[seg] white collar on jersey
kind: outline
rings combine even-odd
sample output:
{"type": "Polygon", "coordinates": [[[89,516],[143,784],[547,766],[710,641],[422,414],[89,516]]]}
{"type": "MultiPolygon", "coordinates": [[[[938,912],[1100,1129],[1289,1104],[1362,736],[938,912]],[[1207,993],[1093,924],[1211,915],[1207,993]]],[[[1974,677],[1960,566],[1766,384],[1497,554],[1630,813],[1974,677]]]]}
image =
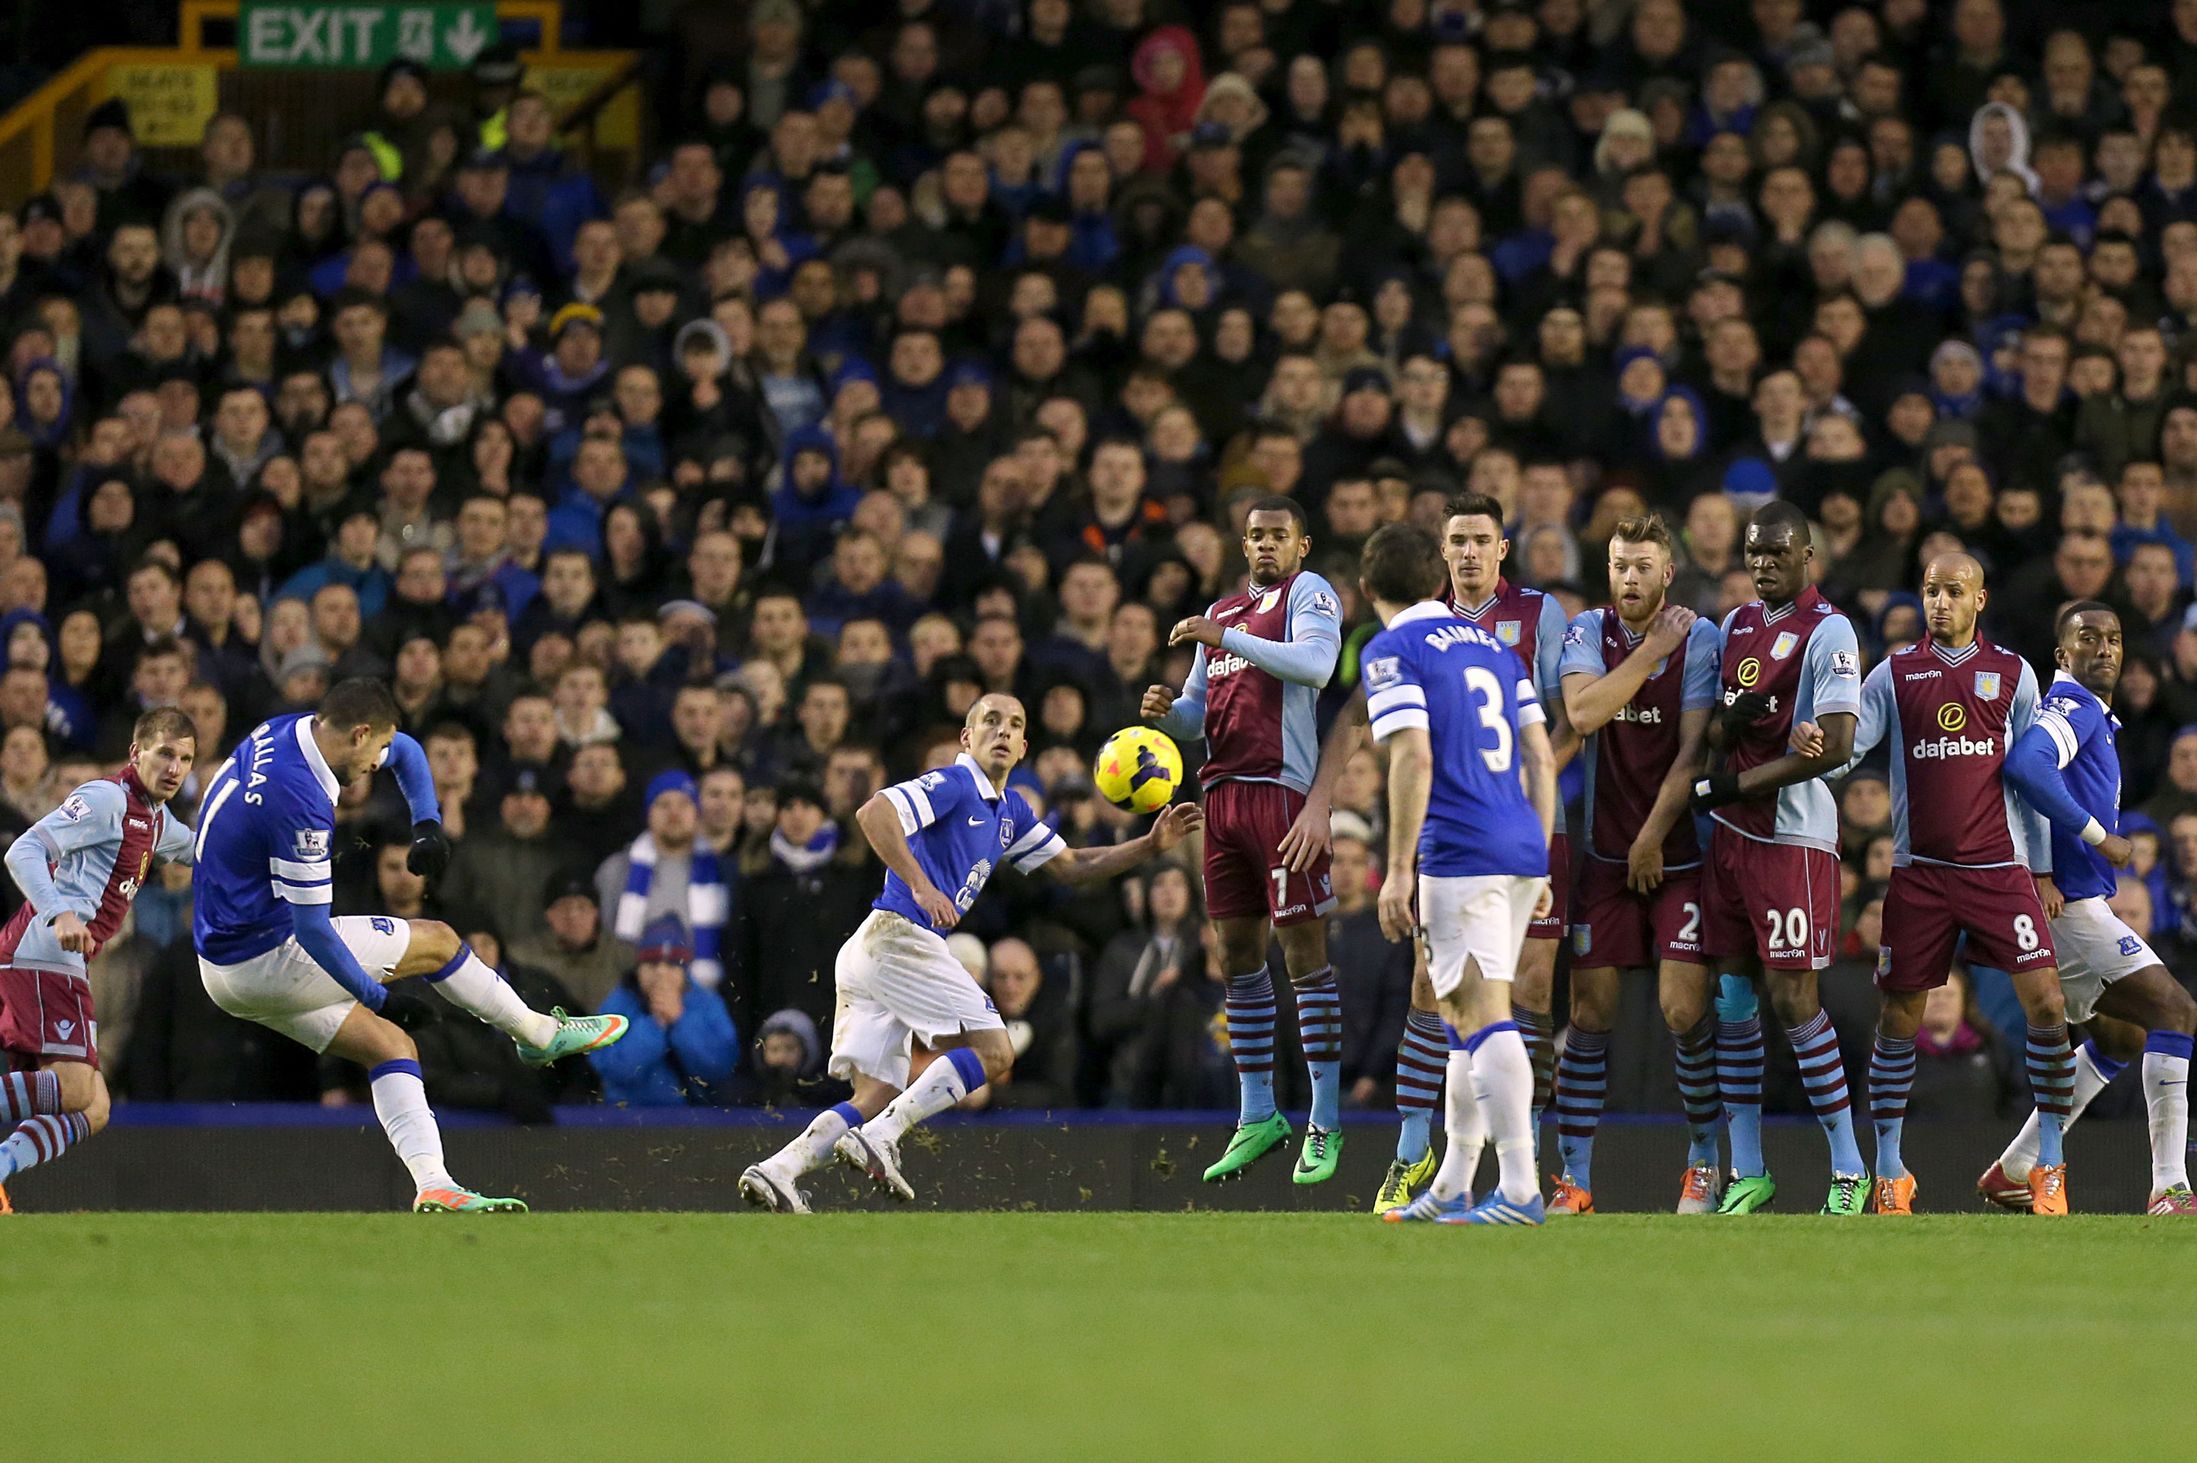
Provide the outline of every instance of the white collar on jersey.
{"type": "Polygon", "coordinates": [[[1933,639],[1926,641],[1930,650],[1938,659],[1948,664],[1957,666],[1964,663],[1980,651],[1982,641],[1978,638],[1971,640],[1968,646],[1957,649],[1949,649],[1933,639]]]}
{"type": "Polygon", "coordinates": [[[303,716],[294,725],[294,732],[307,764],[312,770],[332,806],[337,804],[341,790],[341,785],[318,747],[312,731],[316,718],[312,716],[303,716]]]}
{"type": "Polygon", "coordinates": [[[957,756],[956,765],[964,767],[973,775],[980,794],[989,802],[999,802],[1003,796],[1003,791],[995,787],[988,774],[971,754],[964,752],[957,756]]]}
{"type": "Polygon", "coordinates": [[[1453,613],[1446,604],[1439,600],[1422,600],[1400,611],[1389,621],[1389,628],[1413,622],[1438,618],[1453,618],[1453,613]]]}

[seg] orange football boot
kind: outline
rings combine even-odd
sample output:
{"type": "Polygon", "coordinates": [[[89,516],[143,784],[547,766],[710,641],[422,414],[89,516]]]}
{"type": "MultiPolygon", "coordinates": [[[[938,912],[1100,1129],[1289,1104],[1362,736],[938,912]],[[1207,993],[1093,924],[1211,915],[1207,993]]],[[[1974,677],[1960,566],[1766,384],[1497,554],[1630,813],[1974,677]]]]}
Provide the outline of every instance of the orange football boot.
{"type": "Polygon", "coordinates": [[[2027,1181],[2032,1199],[2032,1213],[2041,1216],[2066,1216],[2069,1212],[2066,1184],[2066,1165],[2038,1165],[2032,1169],[2027,1181]]]}
{"type": "Polygon", "coordinates": [[[1549,1216],[1593,1214],[1595,1208],[1590,1191],[1574,1183],[1567,1175],[1552,1178],[1553,1196],[1549,1202],[1547,1212],[1549,1216]]]}
{"type": "Polygon", "coordinates": [[[1881,1215],[1911,1216],[1913,1212],[1913,1201],[1917,1186],[1915,1178],[1911,1174],[1896,1178],[1879,1176],[1873,1181],[1872,1212],[1881,1215]]]}

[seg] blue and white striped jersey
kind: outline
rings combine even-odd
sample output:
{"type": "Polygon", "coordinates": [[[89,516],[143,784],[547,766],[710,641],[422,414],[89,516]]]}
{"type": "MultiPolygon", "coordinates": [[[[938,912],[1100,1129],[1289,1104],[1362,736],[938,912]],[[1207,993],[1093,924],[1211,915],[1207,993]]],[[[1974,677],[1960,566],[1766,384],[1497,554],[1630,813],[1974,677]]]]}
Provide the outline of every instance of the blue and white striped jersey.
{"type": "Polygon", "coordinates": [[[282,944],[294,931],[291,906],[332,903],[331,850],[339,782],[312,738],[313,716],[299,713],[275,718],[256,727],[214,776],[202,805],[195,880],[194,938],[199,954],[215,964],[232,966],[282,944]]]}
{"type": "MultiPolygon", "coordinates": [[[[1056,832],[1038,819],[1017,791],[999,792],[973,757],[963,752],[952,765],[886,788],[883,795],[896,811],[917,862],[936,887],[947,894],[964,913],[972,907],[999,862],[1011,862],[1024,873],[1034,872],[1068,847],[1056,832]]],[[[872,908],[897,914],[922,928],[933,928],[905,882],[890,869],[872,908]]]]}
{"type": "Polygon", "coordinates": [[[1433,600],[1404,609],[1362,652],[1370,729],[1377,742],[1413,727],[1428,732],[1433,758],[1433,778],[1419,848],[1419,873],[1428,876],[1508,875],[1538,877],[1549,872],[1549,849],[1538,816],[1523,788],[1517,760],[1518,730],[1546,721],[1531,674],[1500,639],[1433,600]]]}

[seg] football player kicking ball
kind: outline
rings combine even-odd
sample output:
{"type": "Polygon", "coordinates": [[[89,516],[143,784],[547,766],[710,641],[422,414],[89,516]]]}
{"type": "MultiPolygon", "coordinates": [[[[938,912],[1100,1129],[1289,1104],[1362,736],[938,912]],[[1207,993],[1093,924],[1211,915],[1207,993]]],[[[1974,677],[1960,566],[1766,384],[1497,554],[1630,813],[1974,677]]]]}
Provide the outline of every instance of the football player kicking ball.
{"type": "MultiPolygon", "coordinates": [[[[135,724],[128,762],[116,776],[84,784],[9,846],[5,863],[27,900],[0,934],[0,1109],[0,1181],[59,1156],[105,1127],[111,1104],[99,1061],[88,963],[117,932],[154,861],[190,863],[192,831],[165,810],[194,765],[196,728],[184,713],[164,707],[143,713],[135,724]]],[[[0,1214],[8,1211],[5,1190],[0,1188],[0,1214]]]]}
{"type": "Polygon", "coordinates": [[[1839,910],[1837,809],[1822,777],[1847,763],[1859,702],[1858,646],[1851,625],[1808,581],[1813,551],[1807,519],[1788,503],[1771,502],[1756,512],[1744,540],[1744,558],[1761,597],[1730,612],[1721,627],[1723,706],[1709,721],[1708,743],[1724,757],[1721,769],[1697,782],[1693,807],[1715,819],[1703,880],[1703,948],[1720,976],[1718,1066],[1734,1175],[1719,1204],[1720,1214],[1751,1214],[1769,1203],[1777,1190],[1763,1160],[1760,1092],[1765,1059],[1758,1001],[1746,969],[1758,958],[1831,1155],[1832,1182],[1823,1213],[1850,1217],[1864,1212],[1869,1182],[1855,1136],[1851,1100],[1835,1031],[1817,996],[1818,972],[1829,965],[1839,910]],[[1820,722],[1824,746],[1812,756],[1787,750],[1795,721],[1820,722]]]}
{"type": "Polygon", "coordinates": [[[835,967],[837,997],[828,1070],[854,1087],[852,1099],[824,1111],[776,1155],[743,1171],[737,1187],[748,1203],[779,1212],[811,1212],[797,1180],[838,1156],[899,1200],[915,1194],[901,1168],[898,1145],[907,1130],[1009,1072],[1015,1052],[994,1004],[949,951],[943,937],[973,905],[1000,863],[1078,883],[1112,878],[1166,851],[1203,825],[1197,807],[1179,803],[1161,815],[1147,834],[1107,848],[1072,849],[1005,784],[1027,749],[1025,709],[1011,696],[990,693],[971,705],[959,739],[964,750],[951,765],[884,789],[859,808],[856,821],[888,870],[870,915],[840,950],[835,967]],[[920,1039],[942,1055],[910,1083],[910,1039],[920,1039]]]}
{"type": "MultiPolygon", "coordinates": [[[[1864,683],[1852,754],[1858,759],[1883,741],[1891,746],[1894,857],[1883,910],[1883,942],[1876,977],[1883,1003],[1870,1064],[1871,1113],[1877,1136],[1872,1208],[1878,1214],[1911,1215],[1917,1184],[1901,1155],[1901,1135],[1917,1062],[1915,1041],[1929,991],[1946,983],[1956,944],[1965,931],[1968,959],[2008,972],[2026,1015],[2028,1073],[2040,1121],[2041,1157],[2028,1179],[2035,1212],[2065,1215],[2068,1206],[2060,1134],[2070,1110],[2074,1073],[2055,952],[2031,863],[2045,861],[2044,821],[2016,798],[2004,774],[2007,749],[2031,728],[2038,701],[2036,676],[2024,659],[1979,637],[1975,623],[1987,599],[1980,563],[1964,553],[1947,553],[1927,564],[1922,585],[1926,638],[1879,661],[1864,683]]],[[[1794,746],[1804,752],[1821,746],[1821,734],[1805,721],[1794,728],[1794,746]]]]}
{"type": "Polygon", "coordinates": [[[1385,627],[1365,648],[1365,685],[1372,736],[1389,750],[1389,863],[1377,904],[1381,928],[1392,941],[1423,934],[1429,978],[1445,1024],[1448,1145],[1443,1162],[1426,1193],[1382,1215],[1384,1221],[1529,1226],[1544,1222],[1531,1133],[1532,1068],[1511,1009],[1510,987],[1529,921],[1549,903],[1548,838],[1555,816],[1555,764],[1531,676],[1495,635],[1455,615],[1442,600],[1443,564],[1433,538],[1401,523],[1377,530],[1362,553],[1361,586],[1385,627]],[[1468,1189],[1484,1132],[1493,1136],[1499,1168],[1498,1188],[1475,1206],[1468,1189]]]}
{"type": "Polygon", "coordinates": [[[1340,601],[1325,579],[1300,568],[1310,547],[1303,510],[1293,499],[1277,496],[1258,499],[1247,514],[1242,547],[1249,566],[1248,588],[1173,626],[1169,644],[1200,647],[1180,696],[1164,686],[1150,686],[1141,702],[1142,717],[1178,739],[1205,739],[1209,752],[1200,772],[1207,822],[1203,866],[1208,908],[1228,975],[1224,1000],[1230,1050],[1239,1077],[1239,1123],[1222,1155],[1203,1175],[1209,1183],[1237,1174],[1291,1136],[1274,1098],[1276,997],[1266,962],[1271,932],[1280,939],[1311,1084],[1311,1111],[1293,1182],[1313,1185],[1333,1177],[1340,1155],[1342,1013],[1339,984],[1327,957],[1324,918],[1336,905],[1325,846],[1303,861],[1285,861],[1279,847],[1306,807],[1319,755],[1316,706],[1341,651],[1340,601]]]}
{"type": "MultiPolygon", "coordinates": [[[[2081,601],[2064,608],[2057,624],[2056,673],[2035,720],[2008,752],[2004,774],[2024,799],[2051,822],[2049,875],[2036,883],[2060,958],[2059,975],[2069,1021],[2090,1025],[2093,1037],[2077,1054],[2072,1103],[2063,1125],[2071,1125],[2094,1095],[2138,1055],[2149,1118],[2153,1176],[2147,1214],[2197,1215],[2187,1168],[2188,1118],[2187,1086],[2197,1022],[2197,1001],[2172,977],[2144,938],[2116,917],[2106,902],[2116,888],[2115,868],[2128,865],[2133,847],[2119,833],[2120,765],[2114,737],[2119,724],[2106,704],[2117,684],[2124,653],[2119,616],[2103,602],[2081,601]]],[[[2012,1145],[1978,1182],[1979,1194],[2000,1207],[2032,1212],[2033,1176],[2043,1143],[2042,1124],[2034,1113],[2012,1145]]]]}
{"type": "Polygon", "coordinates": [[[433,879],[450,857],[425,752],[396,728],[400,710],[386,684],[358,677],[333,686],[315,714],[283,715],[256,726],[207,784],[195,852],[194,937],[202,983],[217,1006],[307,1046],[367,1067],[376,1116],[415,1184],[414,1212],[524,1212],[523,1201],[485,1196],[458,1185],[447,1172],[438,1125],[427,1103],[416,1045],[402,1029],[380,1015],[388,981],[421,976],[444,998],[512,1037],[522,1061],[537,1066],[606,1046],[625,1035],[624,1016],[573,1017],[535,1012],[443,922],[372,916],[331,917],[333,815],[343,787],[387,763],[393,770],[415,822],[408,868],[433,879]]]}
{"type": "Polygon", "coordinates": [[[1620,971],[1656,967],[1660,1005],[1677,1049],[1677,1080],[1688,1124],[1689,1152],[1676,1212],[1711,1214],[1718,1196],[1718,1098],[1709,976],[1701,953],[1700,846],[1686,800],[1705,757],[1706,722],[1718,699],[1719,649],[1716,625],[1664,600],[1674,572],[1671,535],[1659,516],[1620,520],[1609,544],[1610,607],[1585,611],[1567,629],[1562,664],[1563,693],[1573,728],[1586,738],[1586,814],[1573,914],[1574,962],[1569,1030],[1556,1073],[1553,1104],[1564,1168],[1549,1205],[1551,1215],[1593,1213],[1591,1159],[1604,1099],[1610,1032],[1616,1022],[1620,971]]]}

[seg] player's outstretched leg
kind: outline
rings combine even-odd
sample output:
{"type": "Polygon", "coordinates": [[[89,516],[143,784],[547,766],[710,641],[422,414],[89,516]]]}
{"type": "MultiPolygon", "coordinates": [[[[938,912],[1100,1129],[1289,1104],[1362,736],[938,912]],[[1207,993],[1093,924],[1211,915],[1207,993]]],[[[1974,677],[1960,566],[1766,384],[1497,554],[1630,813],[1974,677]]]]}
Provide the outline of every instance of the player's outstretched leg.
{"type": "Polygon", "coordinates": [[[502,977],[480,960],[447,924],[421,920],[410,923],[411,942],[396,972],[399,977],[411,974],[413,966],[425,966],[423,979],[446,1000],[511,1036],[523,1061],[536,1067],[605,1047],[622,1038],[629,1024],[624,1016],[569,1017],[560,1009],[548,1014],[532,1011],[502,977]]]}
{"type": "Polygon", "coordinates": [[[1762,1088],[1766,1054],[1758,998],[1753,983],[1743,975],[1721,974],[1717,999],[1716,1062],[1721,1099],[1731,1148],[1732,1182],[1726,1187],[1717,1212],[1721,1214],[1751,1214],[1767,1206],[1775,1196],[1776,1184],[1767,1171],[1762,1142],[1762,1088]]]}
{"type": "Polygon", "coordinates": [[[1851,1218],[1865,1213],[1869,1193],[1868,1174],[1858,1146],[1849,1087],[1835,1029],[1817,999],[1814,970],[1773,970],[1767,978],[1796,1060],[1803,1087],[1828,1143],[1832,1170],[1829,1194],[1820,1213],[1851,1218]]]}
{"type": "Polygon", "coordinates": [[[1396,1153],[1375,1200],[1372,1212],[1382,1215],[1411,1201],[1432,1180],[1437,1162],[1431,1139],[1432,1116],[1442,1097],[1446,1041],[1439,1015],[1431,1007],[1431,992],[1427,993],[1428,1006],[1419,1005],[1423,974],[1414,980],[1414,998],[1397,1052],[1395,1086],[1400,1129],[1396,1153]]]}
{"type": "Polygon", "coordinates": [[[845,1132],[833,1147],[842,1159],[863,1172],[896,1198],[910,1200],[915,1193],[899,1168],[898,1144],[908,1129],[945,1110],[1011,1069],[1014,1051],[1002,1029],[968,1032],[964,1044],[946,1048],[908,1087],[884,1105],[874,1118],[845,1132]]]}
{"type": "Polygon", "coordinates": [[[0,1074],[0,1133],[8,1134],[0,1143],[0,1184],[30,1168],[55,1161],[74,1146],[105,1128],[110,1110],[110,1098],[103,1078],[97,1069],[84,1062],[54,1060],[39,1070],[0,1074]]]}
{"type": "Polygon", "coordinates": [[[1227,979],[1224,1004],[1231,1057],[1238,1075],[1240,1099],[1239,1123],[1220,1159],[1204,1171],[1204,1182],[1214,1182],[1236,1174],[1290,1136],[1290,1125],[1277,1110],[1274,1097],[1274,1043],[1277,1014],[1275,991],[1267,968],[1263,963],[1248,973],[1227,979]]]}
{"type": "Polygon", "coordinates": [[[367,1067],[374,1110],[394,1150],[411,1175],[415,1188],[414,1213],[525,1212],[528,1206],[520,1199],[488,1197],[457,1184],[447,1170],[439,1127],[427,1101],[416,1046],[401,1028],[359,1005],[346,1016],[326,1052],[367,1067]]]}
{"type": "Polygon", "coordinates": [[[810,1214],[807,1196],[796,1186],[799,1178],[831,1162],[841,1141],[899,1091],[867,1078],[857,1078],[858,1099],[865,1084],[878,1094],[867,1107],[844,1101],[822,1111],[797,1136],[769,1158],[744,1170],[739,1181],[739,1193],[748,1203],[777,1212],[810,1214]]]}

